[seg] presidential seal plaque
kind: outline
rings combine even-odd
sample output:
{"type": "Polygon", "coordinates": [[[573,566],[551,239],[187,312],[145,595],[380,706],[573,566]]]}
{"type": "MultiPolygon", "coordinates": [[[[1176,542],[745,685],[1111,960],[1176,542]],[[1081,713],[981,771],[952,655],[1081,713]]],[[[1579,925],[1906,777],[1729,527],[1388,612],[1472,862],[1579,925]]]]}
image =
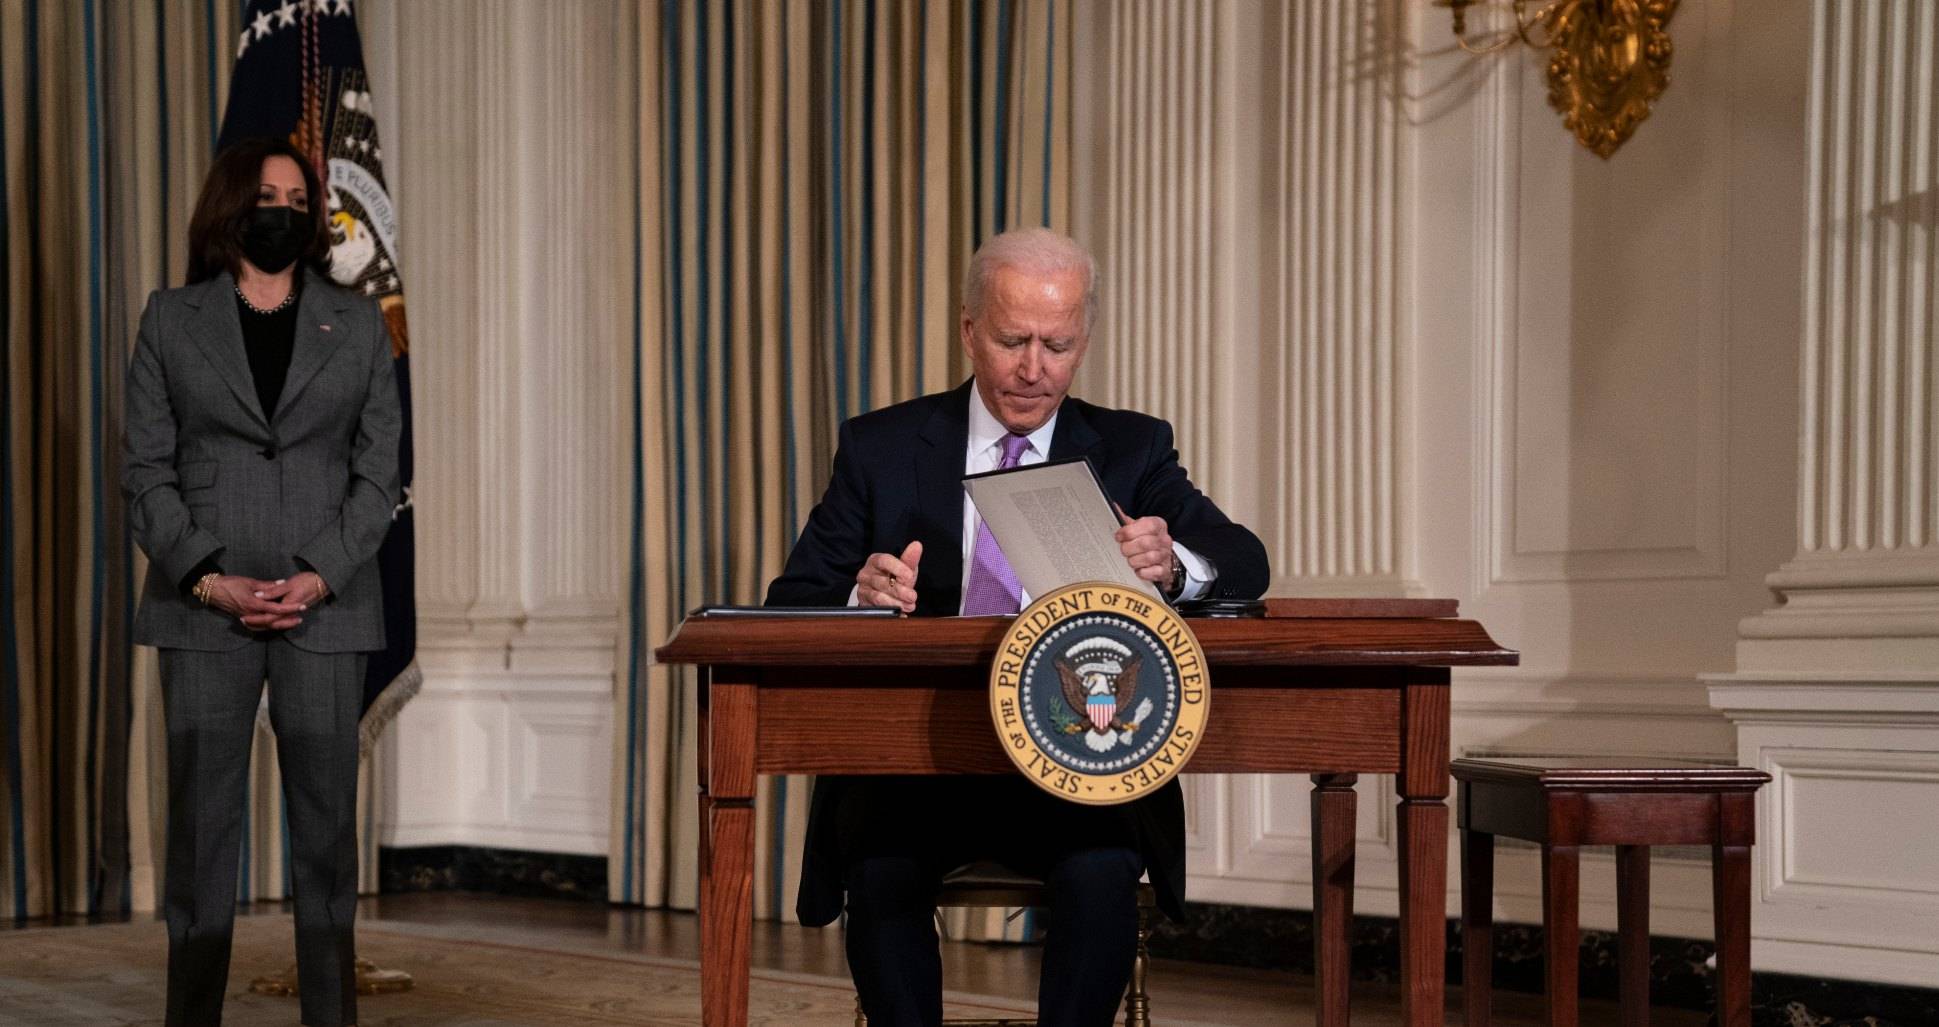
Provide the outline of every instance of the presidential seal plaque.
{"type": "Polygon", "coordinates": [[[1026,777],[1053,795],[1084,804],[1107,805],[1133,801],[1182,771],[1202,736],[1208,709],[1208,676],[1201,647],[1181,616],[1147,593],[1112,583],[1088,582],[1069,586],[1038,599],[1018,616],[1003,639],[991,671],[989,692],[992,718],[1004,751],[1026,777]]]}

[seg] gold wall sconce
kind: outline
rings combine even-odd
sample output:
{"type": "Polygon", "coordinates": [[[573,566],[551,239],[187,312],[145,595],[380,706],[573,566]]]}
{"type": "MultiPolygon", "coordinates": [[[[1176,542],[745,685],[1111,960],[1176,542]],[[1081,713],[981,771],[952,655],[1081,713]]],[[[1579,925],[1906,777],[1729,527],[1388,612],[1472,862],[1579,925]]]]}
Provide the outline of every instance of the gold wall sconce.
{"type": "Polygon", "coordinates": [[[1451,8],[1455,39],[1463,49],[1479,55],[1499,51],[1517,42],[1551,52],[1547,69],[1548,101],[1582,145],[1606,160],[1615,153],[1650,113],[1652,104],[1666,88],[1673,49],[1667,29],[1679,0],[1551,0],[1538,6],[1523,0],[1506,0],[1515,20],[1514,28],[1479,41],[1470,38],[1466,9],[1482,5],[1485,0],[1435,0],[1435,5],[1451,8]]]}

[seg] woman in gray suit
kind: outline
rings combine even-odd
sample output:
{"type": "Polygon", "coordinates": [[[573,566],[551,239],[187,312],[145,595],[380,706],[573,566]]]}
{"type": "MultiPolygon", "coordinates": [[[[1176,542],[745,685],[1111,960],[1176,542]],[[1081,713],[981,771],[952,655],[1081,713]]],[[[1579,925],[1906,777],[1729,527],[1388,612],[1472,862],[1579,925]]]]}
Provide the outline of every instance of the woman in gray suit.
{"type": "Polygon", "coordinates": [[[159,647],[168,754],[168,823],[164,899],[169,938],[167,1024],[219,1024],[228,970],[245,787],[255,715],[266,679],[288,822],[302,1020],[312,1027],[336,1027],[356,1021],[352,929],[355,909],[357,736],[367,653],[385,644],[377,552],[398,503],[401,414],[386,326],[375,302],[339,288],[327,276],[330,241],[325,190],[299,151],[280,139],[240,142],[215,158],[189,227],[189,285],[152,294],[143,313],[127,383],[124,488],[135,537],[151,561],[134,627],[135,642],[159,647]]]}

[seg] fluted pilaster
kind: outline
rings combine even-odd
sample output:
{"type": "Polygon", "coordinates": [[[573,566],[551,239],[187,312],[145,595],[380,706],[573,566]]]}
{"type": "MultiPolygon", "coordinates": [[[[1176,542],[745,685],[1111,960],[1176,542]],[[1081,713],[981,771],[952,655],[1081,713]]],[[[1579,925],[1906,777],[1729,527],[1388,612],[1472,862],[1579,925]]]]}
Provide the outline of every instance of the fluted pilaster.
{"type": "MultiPolygon", "coordinates": [[[[480,666],[504,666],[529,647],[610,650],[617,631],[621,570],[622,390],[632,329],[632,297],[622,294],[631,262],[631,93],[611,87],[628,67],[620,4],[449,3],[395,4],[401,96],[395,147],[407,275],[414,328],[421,606],[426,645],[480,666]]],[[[588,655],[584,661],[610,667],[608,655],[588,655]]]]}
{"type": "Polygon", "coordinates": [[[1077,125],[1078,235],[1099,248],[1104,304],[1085,387],[1092,397],[1165,416],[1177,427],[1181,454],[1198,482],[1267,541],[1278,592],[1374,594],[1407,590],[1402,495],[1401,358],[1396,321],[1400,285],[1398,5],[1390,0],[1239,6],[1200,0],[1172,0],[1093,8],[1094,46],[1079,48],[1079,104],[1101,112],[1077,125]]]}
{"type": "Polygon", "coordinates": [[[1939,655],[1939,439],[1933,380],[1939,232],[1939,105],[1939,0],[1845,0],[1816,6],[1809,121],[1811,170],[1808,205],[1797,556],[1767,579],[1784,604],[1743,624],[1739,670],[1902,664],[1906,657],[1939,655]],[[1868,639],[1866,646],[1826,645],[1828,639],[1868,639]]]}
{"type": "Polygon", "coordinates": [[[1275,534],[1276,571],[1314,583],[1345,578],[1348,589],[1365,594],[1369,579],[1399,580],[1396,290],[1398,215],[1396,197],[1398,96],[1392,76],[1394,10],[1388,3],[1335,0],[1287,6],[1281,33],[1278,187],[1284,200],[1274,227],[1279,258],[1276,284],[1278,351],[1275,443],[1279,470],[1269,508],[1281,511],[1275,534]]]}
{"type": "MultiPolygon", "coordinates": [[[[633,96],[614,83],[628,81],[622,9],[612,4],[514,5],[516,124],[516,196],[505,210],[515,213],[514,274],[497,280],[517,283],[509,331],[515,335],[518,416],[515,446],[521,498],[519,548],[511,562],[520,569],[525,625],[513,649],[610,648],[616,638],[626,533],[622,528],[623,426],[621,403],[631,399],[617,384],[626,378],[634,319],[630,281],[621,271],[631,268],[635,201],[631,186],[633,96]]],[[[536,666],[555,666],[556,656],[545,656],[536,666]]]]}
{"type": "Polygon", "coordinates": [[[616,0],[537,5],[508,0],[370,0],[360,6],[366,33],[397,68],[397,115],[383,128],[402,221],[403,270],[412,317],[421,661],[426,683],[388,735],[395,774],[380,815],[384,845],[461,844],[594,854],[607,849],[612,694],[626,548],[627,426],[634,306],[636,6],[616,0]]]}
{"type": "Polygon", "coordinates": [[[1232,15],[1206,0],[1171,0],[1164,2],[1122,5],[1096,12],[1107,41],[1099,53],[1108,138],[1094,155],[1103,216],[1092,231],[1101,261],[1100,377],[1093,380],[1110,403],[1164,415],[1176,428],[1188,464],[1213,474],[1201,456],[1214,452],[1210,442],[1221,379],[1233,359],[1218,337],[1230,319],[1217,317],[1214,283],[1220,261],[1214,242],[1221,198],[1216,187],[1221,141],[1214,138],[1217,66],[1214,55],[1218,20],[1232,15]]]}

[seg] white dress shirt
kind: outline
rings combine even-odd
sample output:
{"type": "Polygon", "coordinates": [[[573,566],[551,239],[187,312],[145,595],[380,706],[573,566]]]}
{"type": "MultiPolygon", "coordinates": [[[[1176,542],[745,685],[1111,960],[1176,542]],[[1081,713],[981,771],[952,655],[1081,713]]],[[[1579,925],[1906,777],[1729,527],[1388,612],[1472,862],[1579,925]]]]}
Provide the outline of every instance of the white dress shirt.
{"type": "MultiPolygon", "coordinates": [[[[967,449],[965,459],[965,476],[998,469],[1002,457],[1002,440],[1010,431],[987,409],[979,390],[972,388],[969,409],[967,449]]],[[[1173,548],[1184,568],[1184,586],[1178,600],[1196,599],[1205,594],[1211,583],[1210,567],[1200,558],[1174,539],[1173,548]]],[[[1054,412],[1046,422],[1028,435],[1028,445],[1018,460],[1017,467],[1046,463],[1059,414],[1054,412]]],[[[980,517],[966,493],[962,536],[963,594],[966,598],[975,540],[980,526],[980,517]]],[[[1025,591],[1020,604],[1027,607],[1033,598],[1025,591]]]]}
{"type": "MultiPolygon", "coordinates": [[[[987,408],[978,390],[971,388],[968,416],[968,434],[964,465],[965,476],[998,469],[1002,456],[1002,440],[1010,432],[987,408]]],[[[1184,569],[1184,584],[1177,600],[1197,599],[1206,594],[1213,582],[1209,563],[1174,539],[1172,547],[1184,569]]],[[[962,556],[962,594],[966,597],[975,541],[980,525],[980,516],[966,492],[963,505],[962,556]]],[[[1027,436],[1029,444],[1018,460],[1017,467],[1041,464],[1047,460],[1058,416],[1055,412],[1046,422],[1027,436]]],[[[851,589],[848,605],[859,605],[858,585],[851,589]]],[[[1028,606],[1033,598],[1025,591],[1020,598],[1020,606],[1028,606]]]]}

